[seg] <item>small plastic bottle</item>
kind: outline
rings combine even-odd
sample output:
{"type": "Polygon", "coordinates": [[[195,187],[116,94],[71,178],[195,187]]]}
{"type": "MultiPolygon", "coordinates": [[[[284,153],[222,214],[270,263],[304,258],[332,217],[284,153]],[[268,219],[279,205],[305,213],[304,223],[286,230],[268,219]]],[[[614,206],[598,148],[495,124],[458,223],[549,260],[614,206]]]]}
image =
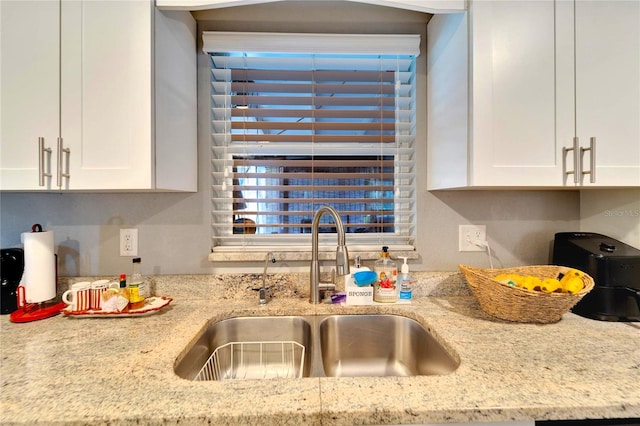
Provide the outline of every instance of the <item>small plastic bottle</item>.
{"type": "Polygon", "coordinates": [[[127,312],[129,303],[128,290],[126,287],[126,274],[120,274],[120,285],[116,288],[111,287],[101,294],[102,302],[101,310],[104,312],[127,312]]]}
{"type": "Polygon", "coordinates": [[[129,311],[129,290],[127,287],[126,274],[121,274],[119,284],[119,290],[117,298],[116,308],[118,312],[125,312],[129,311]]]}
{"type": "Polygon", "coordinates": [[[130,309],[138,309],[144,306],[146,294],[146,288],[144,279],[140,271],[141,262],[141,258],[135,258],[132,260],[133,264],[133,270],[128,284],[129,292],[130,309]]]}
{"type": "Polygon", "coordinates": [[[377,302],[391,303],[395,303],[398,297],[397,278],[397,267],[395,262],[389,257],[388,247],[383,245],[380,259],[375,262],[374,266],[374,270],[377,274],[377,279],[374,285],[374,289],[373,300],[377,302]]]}
{"type": "Polygon", "coordinates": [[[401,266],[401,270],[398,281],[399,289],[399,300],[412,300],[412,289],[413,281],[409,273],[409,267],[407,263],[407,257],[399,257],[405,261],[401,266]]]}

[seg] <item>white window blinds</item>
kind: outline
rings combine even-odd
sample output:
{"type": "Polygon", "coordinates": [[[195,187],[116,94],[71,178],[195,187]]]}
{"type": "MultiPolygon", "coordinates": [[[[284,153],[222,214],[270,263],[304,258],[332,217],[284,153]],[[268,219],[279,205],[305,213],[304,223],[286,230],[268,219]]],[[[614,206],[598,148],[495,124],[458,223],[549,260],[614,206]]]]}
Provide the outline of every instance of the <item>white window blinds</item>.
{"type": "MultiPolygon", "coordinates": [[[[297,244],[307,240],[314,212],[323,204],[331,205],[340,213],[351,244],[413,244],[415,217],[414,159],[415,119],[415,57],[418,51],[419,36],[214,33],[203,33],[204,48],[211,60],[212,200],[213,246],[297,244]]],[[[336,232],[327,217],[326,226],[321,226],[321,232],[336,232]]]]}

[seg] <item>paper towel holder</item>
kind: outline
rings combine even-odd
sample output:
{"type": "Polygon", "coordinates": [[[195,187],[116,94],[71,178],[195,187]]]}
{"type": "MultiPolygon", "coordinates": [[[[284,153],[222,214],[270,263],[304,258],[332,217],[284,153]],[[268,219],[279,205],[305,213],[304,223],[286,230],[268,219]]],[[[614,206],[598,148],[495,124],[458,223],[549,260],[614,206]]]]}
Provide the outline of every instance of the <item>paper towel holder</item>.
{"type": "MultiPolygon", "coordinates": [[[[31,303],[27,302],[27,292],[29,292],[29,284],[18,286],[16,293],[18,309],[10,314],[10,321],[18,323],[28,322],[48,318],[57,315],[66,305],[62,302],[48,301],[39,302],[43,299],[36,299],[36,303],[31,303]]],[[[53,277],[54,283],[54,294],[57,286],[57,263],[55,253],[50,253],[53,257],[54,267],[53,277]]],[[[39,224],[34,224],[31,228],[32,233],[42,233],[44,228],[39,224]]],[[[51,235],[48,243],[53,244],[53,238],[51,235]]],[[[25,262],[29,251],[25,250],[25,262]]],[[[53,247],[50,248],[53,252],[53,247]]]]}

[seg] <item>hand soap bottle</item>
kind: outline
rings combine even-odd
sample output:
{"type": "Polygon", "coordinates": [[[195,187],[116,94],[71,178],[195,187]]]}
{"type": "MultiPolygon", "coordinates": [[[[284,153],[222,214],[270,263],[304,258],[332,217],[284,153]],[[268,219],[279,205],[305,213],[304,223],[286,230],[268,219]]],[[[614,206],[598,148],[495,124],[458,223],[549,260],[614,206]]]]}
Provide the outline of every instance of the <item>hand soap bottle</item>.
{"type": "Polygon", "coordinates": [[[399,289],[399,300],[408,301],[412,300],[412,288],[413,282],[411,277],[409,273],[409,267],[407,263],[407,257],[399,257],[404,260],[404,262],[401,267],[401,270],[398,281],[399,289]]]}
{"type": "Polygon", "coordinates": [[[388,247],[383,245],[380,259],[375,262],[374,270],[377,274],[377,279],[374,285],[374,289],[373,300],[376,302],[391,303],[395,303],[398,297],[397,278],[397,269],[396,264],[389,256],[388,247]]]}

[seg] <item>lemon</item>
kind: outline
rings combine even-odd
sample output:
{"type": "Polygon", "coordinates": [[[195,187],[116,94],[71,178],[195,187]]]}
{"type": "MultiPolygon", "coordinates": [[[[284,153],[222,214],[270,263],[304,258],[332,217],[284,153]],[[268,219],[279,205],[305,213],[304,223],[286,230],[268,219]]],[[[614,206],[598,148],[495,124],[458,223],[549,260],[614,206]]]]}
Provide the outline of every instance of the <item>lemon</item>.
{"type": "Polygon", "coordinates": [[[498,281],[508,280],[512,280],[513,277],[518,277],[520,276],[516,274],[502,273],[493,278],[498,281]]]}
{"type": "Polygon", "coordinates": [[[574,269],[569,269],[569,271],[565,273],[563,277],[561,278],[560,283],[564,286],[566,282],[567,282],[572,279],[576,278],[580,278],[584,276],[584,273],[578,270],[574,269]]]}
{"type": "Polygon", "coordinates": [[[545,278],[542,282],[542,283],[541,287],[542,291],[549,293],[562,290],[562,286],[559,280],[558,280],[554,278],[545,278]]]}
{"type": "Polygon", "coordinates": [[[519,286],[519,282],[522,280],[522,276],[515,274],[504,273],[496,276],[494,279],[495,280],[508,285],[513,286],[519,286]]]}
{"type": "Polygon", "coordinates": [[[542,284],[542,280],[536,277],[532,276],[526,276],[521,279],[519,287],[521,287],[531,291],[539,290],[541,288],[542,284]]]}
{"type": "Polygon", "coordinates": [[[584,288],[584,283],[581,277],[577,276],[573,276],[566,280],[561,280],[562,290],[567,293],[574,294],[578,293],[580,291],[584,288]]]}

